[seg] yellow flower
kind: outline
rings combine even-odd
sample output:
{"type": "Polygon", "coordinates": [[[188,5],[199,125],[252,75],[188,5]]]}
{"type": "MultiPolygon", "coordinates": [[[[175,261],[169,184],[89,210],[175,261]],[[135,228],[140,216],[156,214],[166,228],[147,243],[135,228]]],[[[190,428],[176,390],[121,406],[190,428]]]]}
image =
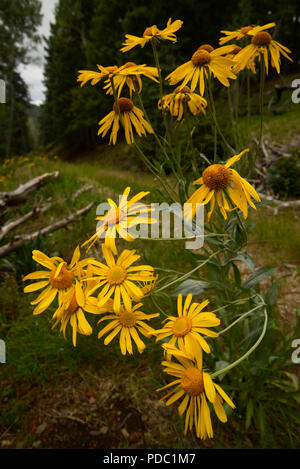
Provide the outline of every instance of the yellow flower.
{"type": "Polygon", "coordinates": [[[93,86],[97,84],[103,77],[109,77],[113,76],[118,69],[117,65],[113,66],[104,67],[100,65],[96,65],[100,71],[100,72],[93,71],[89,70],[80,70],[78,71],[79,75],[77,79],[78,82],[80,82],[80,87],[84,86],[87,82],[91,80],[91,85],[93,86]]]}
{"type": "Polygon", "coordinates": [[[140,338],[139,333],[148,338],[154,333],[154,329],[144,322],[158,316],[158,313],[152,314],[146,314],[138,310],[142,305],[142,303],[138,303],[134,307],[129,309],[121,308],[119,314],[109,315],[102,318],[97,322],[99,323],[105,320],[111,320],[98,334],[99,339],[107,333],[109,333],[104,341],[104,345],[108,345],[117,334],[120,333],[120,337],[119,341],[122,354],[125,355],[126,353],[133,354],[132,338],[138,349],[139,353],[142,353],[146,347],[144,343],[140,338]]]}
{"type": "Polygon", "coordinates": [[[98,303],[99,307],[103,306],[109,298],[113,297],[114,305],[114,311],[118,313],[121,309],[121,297],[125,307],[129,312],[131,309],[131,300],[141,299],[144,295],[143,291],[137,284],[137,282],[151,281],[155,278],[153,266],[148,265],[132,266],[133,263],[140,259],[140,255],[137,255],[135,250],[123,250],[119,257],[115,260],[112,251],[102,244],[102,251],[107,265],[94,260],[93,268],[94,274],[98,282],[92,291],[102,287],[98,303]]]}
{"type": "Polygon", "coordinates": [[[32,251],[32,259],[48,269],[48,271],[37,271],[24,276],[23,281],[30,280],[36,280],[45,279],[28,285],[24,288],[24,293],[28,293],[43,289],[43,291],[36,299],[31,302],[32,305],[37,305],[32,314],[39,314],[46,310],[58,295],[58,302],[60,306],[63,302],[65,292],[75,287],[76,298],[79,305],[82,292],[81,282],[85,274],[84,268],[93,260],[89,258],[80,260],[80,251],[78,246],[74,252],[71,262],[68,265],[61,257],[49,257],[40,251],[36,250],[32,251]]]}
{"type": "MultiPolygon", "coordinates": [[[[158,75],[158,71],[156,67],[149,67],[144,64],[142,65],[138,65],[133,62],[127,62],[122,66],[114,73],[112,77],[115,89],[118,93],[119,98],[125,83],[129,89],[130,97],[131,98],[133,93],[136,91],[136,81],[138,84],[138,93],[140,93],[142,89],[142,83],[141,76],[144,76],[158,83],[158,81],[156,78],[158,75]]],[[[113,95],[113,91],[110,79],[106,79],[104,88],[107,94],[113,95]]]]}
{"type": "Polygon", "coordinates": [[[144,32],[142,37],[138,37],[133,35],[127,34],[125,36],[125,41],[122,45],[124,46],[120,49],[123,53],[139,45],[143,48],[148,41],[155,40],[169,40],[175,43],[177,40],[175,33],[182,27],[183,21],[177,20],[172,23],[171,17],[169,19],[166,28],[162,30],[159,30],[156,25],[151,26],[146,28],[144,32]]]}
{"type": "MultiPolygon", "coordinates": [[[[188,86],[179,86],[171,93],[164,96],[162,100],[164,108],[168,110],[172,116],[177,117],[177,120],[181,120],[184,114],[185,109],[189,109],[189,111],[194,115],[198,115],[201,111],[204,115],[206,113],[205,108],[207,107],[207,103],[205,99],[197,94],[192,92],[188,86]]],[[[161,100],[158,104],[159,109],[161,109],[161,100]]]]}
{"type": "Polygon", "coordinates": [[[206,353],[210,353],[210,347],[202,335],[213,337],[217,337],[219,333],[209,330],[208,328],[220,325],[220,321],[214,313],[202,311],[210,301],[206,300],[200,304],[195,302],[191,304],[192,298],[192,294],[188,294],[183,307],[182,302],[182,294],[178,295],[177,303],[178,317],[170,316],[163,322],[168,321],[162,329],[156,330],[155,335],[157,336],[157,340],[165,339],[171,336],[169,343],[171,345],[179,344],[179,347],[184,347],[187,352],[196,355],[202,352],[202,348],[206,353]]]}
{"type": "Polygon", "coordinates": [[[128,201],[128,196],[130,192],[130,187],[126,187],[118,205],[112,199],[107,199],[108,202],[111,208],[105,215],[96,217],[96,220],[103,221],[101,225],[93,236],[82,245],[83,246],[91,242],[89,248],[101,237],[105,234],[105,245],[112,250],[115,255],[117,252],[115,241],[118,232],[120,237],[130,242],[135,239],[128,231],[130,228],[139,224],[150,224],[156,222],[146,215],[152,211],[150,207],[144,204],[136,203],[150,193],[148,192],[141,192],[137,194],[128,201]],[[141,216],[142,213],[146,214],[145,218],[141,216]]]}
{"type": "MultiPolygon", "coordinates": [[[[281,58],[281,54],[292,62],[292,60],[287,53],[292,53],[289,49],[271,38],[273,37],[266,31],[262,30],[258,31],[254,29],[248,32],[248,35],[252,37],[251,42],[236,55],[236,61],[238,64],[238,70],[242,70],[254,61],[256,57],[264,61],[266,72],[268,75],[269,61],[269,55],[270,57],[270,62],[272,67],[275,68],[278,74],[280,73],[281,58]]],[[[266,29],[268,25],[264,25],[264,29],[266,29]]],[[[272,22],[272,26],[276,25],[272,22]]]]}
{"type": "MultiPolygon", "coordinates": [[[[62,294],[62,302],[55,312],[52,318],[55,322],[52,327],[52,328],[56,327],[60,322],[61,325],[60,330],[66,339],[66,328],[69,322],[72,328],[72,339],[74,347],[76,346],[77,338],[77,333],[84,335],[92,335],[92,328],[86,318],[84,313],[86,312],[94,314],[101,314],[113,311],[112,305],[112,301],[108,300],[103,306],[99,308],[97,298],[90,296],[90,292],[94,285],[89,281],[83,281],[79,286],[80,288],[73,286],[62,294]]],[[[87,276],[91,271],[92,265],[89,265],[87,271],[87,276]]]]}
{"type": "Polygon", "coordinates": [[[190,87],[192,92],[195,90],[197,85],[199,84],[200,95],[203,96],[205,89],[205,80],[210,78],[211,74],[214,76],[226,87],[230,86],[229,78],[236,79],[236,75],[232,72],[231,68],[234,64],[233,61],[223,56],[231,51],[234,47],[230,46],[225,46],[209,51],[207,47],[200,46],[191,58],[191,60],[178,67],[165,78],[169,81],[172,86],[182,81],[181,86],[183,87],[191,82],[190,87]]]}
{"type": "Polygon", "coordinates": [[[220,46],[232,40],[240,40],[248,37],[249,38],[251,34],[253,35],[257,33],[265,30],[275,26],[275,23],[269,23],[263,26],[253,26],[251,25],[242,27],[242,28],[232,31],[223,30],[219,31],[226,36],[220,38],[219,42],[220,46]]]}
{"type": "Polygon", "coordinates": [[[168,352],[167,356],[171,354],[171,357],[161,363],[165,367],[163,371],[177,379],[157,390],[160,391],[175,386],[175,387],[159,400],[167,399],[166,403],[167,407],[182,398],[183,398],[178,408],[178,412],[181,417],[186,411],[184,434],[189,430],[191,431],[194,425],[197,438],[205,439],[213,437],[213,431],[210,413],[209,403],[211,404],[219,420],[223,423],[227,422],[227,417],[223,405],[223,399],[230,407],[235,408],[234,404],[230,398],[218,384],[214,383],[209,373],[203,371],[202,364],[202,357],[195,357],[182,348],[178,349],[167,344],[166,343],[165,348],[168,352]],[[177,362],[172,361],[172,355],[176,358],[177,362]]]}
{"type": "MultiPolygon", "coordinates": [[[[134,142],[133,127],[139,136],[146,135],[146,132],[152,134],[153,130],[151,126],[144,118],[143,113],[139,108],[135,107],[132,101],[127,98],[119,98],[118,101],[120,112],[124,127],[126,143],[130,144],[134,142]]],[[[99,122],[100,129],[99,127],[98,135],[102,134],[103,138],[112,126],[112,128],[109,143],[116,144],[117,136],[119,129],[119,123],[120,119],[117,110],[116,103],[114,103],[112,111],[99,122]]]]}
{"type": "MultiPolygon", "coordinates": [[[[234,47],[232,51],[226,55],[227,58],[233,60],[235,63],[232,68],[232,71],[237,74],[240,71],[238,62],[236,61],[236,57],[238,53],[242,50],[242,47],[238,46],[239,45],[234,45],[234,47]]],[[[256,74],[255,65],[255,61],[256,55],[251,62],[250,60],[247,65],[247,68],[251,70],[253,74],[256,74]]]]}
{"type": "Polygon", "coordinates": [[[198,179],[193,183],[202,186],[194,192],[186,203],[192,205],[185,219],[190,220],[195,216],[196,210],[196,203],[207,205],[210,201],[210,210],[208,214],[208,219],[210,219],[216,201],[224,218],[227,219],[227,211],[231,211],[232,207],[228,204],[228,199],[237,207],[241,210],[245,219],[248,217],[248,203],[252,208],[256,209],[251,197],[260,203],[260,199],[254,188],[231,167],[235,163],[250,149],[246,149],[229,159],[225,165],[215,164],[208,166],[204,171],[201,178],[198,179]]]}

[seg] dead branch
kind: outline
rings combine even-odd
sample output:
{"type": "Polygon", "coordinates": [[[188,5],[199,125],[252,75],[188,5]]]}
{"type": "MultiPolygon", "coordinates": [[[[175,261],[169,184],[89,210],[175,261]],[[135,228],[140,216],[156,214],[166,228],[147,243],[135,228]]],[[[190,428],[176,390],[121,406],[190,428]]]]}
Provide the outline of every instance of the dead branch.
{"type": "Polygon", "coordinates": [[[59,174],[58,170],[51,173],[45,173],[28,181],[24,184],[19,185],[19,187],[13,191],[7,192],[0,192],[0,206],[18,205],[24,201],[28,196],[32,192],[38,189],[46,184],[50,178],[57,178],[59,174]]]}
{"type": "Polygon", "coordinates": [[[85,185],[76,191],[73,195],[71,199],[73,201],[81,195],[81,194],[94,188],[94,186],[90,184],[87,184],[85,185]]]}
{"type": "Polygon", "coordinates": [[[20,217],[13,220],[2,227],[0,229],[0,242],[1,242],[3,238],[7,236],[8,233],[31,218],[45,212],[52,204],[49,204],[41,208],[35,207],[31,211],[20,217]]]}
{"type": "Polygon", "coordinates": [[[33,242],[39,235],[44,236],[48,234],[58,230],[66,226],[77,218],[83,215],[89,211],[93,207],[94,203],[93,201],[85,207],[76,211],[75,213],[71,214],[64,218],[52,224],[32,233],[18,236],[19,239],[8,243],[0,247],[0,258],[20,248],[27,242],[33,242]]]}

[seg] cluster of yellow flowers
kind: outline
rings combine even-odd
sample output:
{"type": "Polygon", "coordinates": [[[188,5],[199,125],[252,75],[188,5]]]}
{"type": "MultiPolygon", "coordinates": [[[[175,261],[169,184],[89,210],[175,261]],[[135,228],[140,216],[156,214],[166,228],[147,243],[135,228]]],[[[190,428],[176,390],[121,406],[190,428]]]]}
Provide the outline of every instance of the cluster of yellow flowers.
{"type": "MultiPolygon", "coordinates": [[[[129,242],[135,239],[127,230],[140,223],[151,224],[150,206],[139,203],[149,192],[140,192],[128,200],[129,186],[123,193],[119,205],[108,198],[110,208],[104,216],[96,218],[101,222],[95,234],[82,245],[91,247],[100,237],[103,262],[91,257],[81,259],[80,249],[77,245],[70,263],[59,257],[50,257],[39,251],[33,251],[33,259],[47,269],[30,273],[23,280],[38,280],[23,289],[27,293],[44,290],[30,303],[35,306],[34,314],[42,314],[57,298],[58,306],[52,317],[54,327],[58,324],[65,337],[67,325],[71,324],[73,345],[76,346],[77,334],[90,335],[93,330],[87,319],[87,314],[100,315],[99,324],[108,321],[98,333],[99,339],[106,335],[103,344],[107,345],[118,335],[122,354],[133,354],[133,342],[141,354],[145,348],[141,335],[147,338],[155,337],[157,341],[163,340],[164,360],[162,364],[166,373],[177,378],[160,390],[175,386],[161,399],[167,399],[166,406],[171,404],[183,397],[178,409],[180,416],[186,412],[184,433],[194,427],[198,438],[205,439],[213,436],[209,402],[221,422],[227,422],[227,417],[223,407],[224,401],[234,409],[234,404],[220,386],[213,382],[212,375],[203,370],[203,353],[211,353],[209,344],[204,337],[217,338],[218,333],[210,329],[220,325],[220,319],[212,312],[203,311],[209,302],[192,302],[192,295],[188,294],[183,305],[182,294],[177,295],[177,315],[167,317],[162,327],[156,330],[148,324],[149,320],[160,315],[144,313],[142,299],[155,291],[158,276],[151,265],[133,265],[142,257],[133,250],[124,249],[119,255],[115,240],[117,236],[129,242]]],[[[166,77],[171,85],[181,83],[173,92],[161,97],[157,105],[163,112],[168,111],[180,121],[187,110],[193,115],[204,113],[208,102],[202,97],[212,77],[216,77],[224,86],[230,87],[230,79],[236,79],[238,72],[246,67],[255,72],[255,60],[263,61],[268,72],[268,58],[270,54],[272,66],[279,70],[281,54],[290,59],[287,54],[289,50],[272,39],[265,30],[275,26],[272,22],[264,26],[248,26],[236,31],[222,31],[225,36],[219,40],[221,47],[214,49],[210,44],[203,44],[194,53],[189,61],[180,66],[166,77]],[[248,39],[248,44],[243,48],[234,44],[222,45],[233,39],[248,39]],[[194,92],[199,85],[199,94],[194,92]]],[[[121,66],[97,66],[99,71],[80,70],[78,80],[83,87],[89,80],[94,86],[104,78],[104,91],[115,98],[112,111],[99,122],[99,133],[104,137],[111,128],[110,143],[115,144],[120,126],[124,128],[126,143],[134,143],[134,129],[139,136],[155,133],[143,110],[135,106],[132,99],[134,94],[140,95],[142,88],[142,75],[162,85],[160,66],[152,67],[128,62],[121,66]],[[120,96],[126,84],[130,98],[120,96]]],[[[187,201],[192,206],[187,218],[191,220],[195,216],[197,204],[210,204],[208,215],[210,220],[216,202],[225,220],[229,211],[240,209],[246,219],[248,215],[248,207],[257,208],[251,199],[259,203],[260,199],[253,187],[231,167],[244,155],[249,152],[248,148],[231,157],[225,164],[212,164],[205,169],[201,177],[194,182],[199,187],[187,201]]],[[[148,42],[152,45],[155,58],[156,44],[159,40],[177,41],[175,33],[182,27],[182,21],[169,19],[166,28],[161,30],[154,26],[146,28],[142,37],[127,35],[121,51],[125,52],[138,45],[144,47],[148,42]]]]}
{"type": "MultiPolygon", "coordinates": [[[[97,232],[86,243],[94,244],[97,237],[104,233],[105,241],[101,244],[104,263],[92,257],[80,259],[80,249],[78,245],[69,263],[59,257],[50,257],[38,250],[33,250],[33,259],[48,270],[33,271],[22,279],[36,281],[24,287],[25,294],[43,290],[31,303],[34,307],[33,315],[43,314],[57,298],[58,305],[52,317],[53,327],[60,325],[60,330],[66,339],[66,329],[69,322],[71,326],[73,345],[77,344],[77,334],[91,335],[93,331],[87,319],[87,314],[100,315],[99,324],[108,321],[98,333],[99,339],[105,336],[104,345],[108,345],[119,333],[119,343],[122,354],[133,354],[133,340],[140,354],[145,350],[145,344],[139,335],[148,338],[152,336],[158,341],[170,337],[168,344],[163,344],[166,354],[166,359],[162,364],[166,367],[164,371],[178,378],[170,384],[176,386],[174,391],[169,392],[162,400],[173,394],[167,401],[168,406],[184,395],[184,399],[178,409],[181,416],[187,408],[185,433],[195,425],[196,435],[201,438],[212,437],[213,432],[207,399],[211,402],[218,417],[222,422],[226,422],[227,418],[222,405],[223,399],[233,407],[233,403],[223,390],[213,382],[209,374],[202,370],[202,352],[210,353],[209,345],[203,336],[216,338],[219,334],[209,329],[221,324],[214,313],[203,311],[209,302],[192,303],[192,294],[188,295],[182,306],[182,294],[178,296],[177,316],[168,316],[162,329],[155,330],[147,322],[160,313],[147,314],[141,310],[143,304],[141,300],[155,289],[157,277],[151,265],[132,265],[141,258],[134,250],[125,249],[118,255],[115,239],[117,231],[126,241],[133,241],[128,237],[127,228],[137,223],[148,223],[148,218],[140,218],[130,215],[131,205],[148,193],[139,193],[127,201],[130,189],[126,187],[118,207],[110,198],[111,210],[101,218],[102,224],[97,232]],[[179,364],[172,361],[175,356],[179,364]]],[[[144,212],[152,208],[143,206],[144,212]]]]}

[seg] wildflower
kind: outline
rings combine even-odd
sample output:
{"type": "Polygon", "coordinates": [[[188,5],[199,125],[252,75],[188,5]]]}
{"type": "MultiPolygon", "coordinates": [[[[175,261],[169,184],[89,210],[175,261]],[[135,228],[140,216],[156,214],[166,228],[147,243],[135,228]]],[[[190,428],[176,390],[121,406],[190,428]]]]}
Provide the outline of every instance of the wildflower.
{"type": "MultiPolygon", "coordinates": [[[[287,53],[292,53],[289,49],[271,38],[273,37],[265,30],[258,30],[252,29],[248,34],[252,37],[251,42],[236,55],[236,61],[238,64],[238,69],[242,70],[254,61],[256,57],[263,61],[265,66],[266,72],[268,75],[269,61],[269,55],[270,57],[270,62],[272,67],[275,68],[278,74],[280,73],[281,58],[281,54],[292,62],[292,60],[287,53]]],[[[267,24],[263,29],[267,29],[267,24]]],[[[276,25],[273,22],[272,26],[276,25]]]]}
{"type": "Polygon", "coordinates": [[[131,300],[141,299],[144,295],[142,290],[137,284],[137,282],[151,281],[155,278],[153,266],[148,265],[132,266],[133,263],[140,259],[140,255],[137,255],[135,250],[123,250],[119,257],[115,260],[112,251],[102,244],[102,251],[107,265],[94,260],[93,268],[94,274],[98,282],[94,288],[94,291],[102,286],[101,297],[98,303],[99,307],[104,305],[109,298],[113,297],[114,305],[114,311],[119,312],[121,309],[121,297],[125,307],[129,312],[131,309],[131,300]]]}
{"type": "Polygon", "coordinates": [[[187,352],[197,355],[197,353],[201,353],[202,349],[207,353],[210,353],[210,347],[202,335],[213,337],[217,337],[219,333],[209,330],[208,328],[220,325],[220,321],[214,313],[206,312],[202,311],[210,301],[206,300],[201,303],[191,303],[192,299],[192,294],[189,294],[186,299],[184,305],[182,305],[182,294],[178,295],[177,303],[178,317],[170,316],[163,322],[167,321],[162,329],[156,330],[155,334],[157,338],[156,340],[161,340],[170,337],[169,344],[172,345],[176,345],[177,343],[185,348],[187,352]]]}
{"type": "Polygon", "coordinates": [[[175,387],[159,400],[167,400],[165,405],[169,406],[183,397],[178,409],[180,417],[186,412],[184,434],[185,436],[188,429],[191,431],[194,425],[197,438],[205,439],[213,437],[213,431],[210,413],[209,403],[212,404],[214,410],[219,420],[224,423],[228,420],[223,405],[223,399],[230,407],[235,408],[234,404],[230,398],[218,384],[214,383],[209,373],[203,371],[202,364],[202,356],[195,357],[187,352],[182,346],[178,349],[167,344],[163,347],[170,353],[166,355],[170,357],[161,363],[165,367],[163,371],[177,379],[157,390],[160,391],[175,386],[175,387]],[[177,359],[177,363],[172,360],[173,355],[177,359]]]}
{"type": "MultiPolygon", "coordinates": [[[[139,136],[146,135],[146,132],[152,134],[153,130],[151,126],[144,118],[143,113],[139,108],[135,107],[131,100],[123,97],[118,99],[118,104],[124,128],[126,141],[129,145],[134,142],[133,127],[139,136]]],[[[112,126],[112,128],[109,143],[116,143],[119,126],[120,117],[117,111],[116,103],[114,103],[112,111],[99,122],[100,129],[99,127],[98,135],[102,134],[103,138],[112,126]]]]}
{"type": "Polygon", "coordinates": [[[212,73],[225,87],[230,86],[229,78],[236,79],[236,75],[232,72],[231,68],[234,63],[233,61],[223,56],[232,50],[232,46],[226,46],[215,49],[210,52],[206,49],[200,46],[191,58],[191,60],[181,65],[172,72],[165,78],[171,83],[169,84],[174,85],[181,81],[182,81],[181,86],[183,87],[191,81],[190,87],[192,92],[195,90],[197,85],[199,84],[200,95],[203,96],[205,89],[205,80],[209,79],[212,73]]]}
{"type": "Polygon", "coordinates": [[[250,36],[275,26],[275,23],[269,23],[263,26],[256,26],[248,25],[233,31],[222,30],[221,33],[225,35],[224,37],[220,38],[219,42],[220,46],[232,40],[240,40],[246,38],[250,39],[250,36]]]}
{"type": "MultiPolygon", "coordinates": [[[[155,78],[158,76],[158,71],[156,67],[149,67],[144,64],[142,65],[138,65],[133,62],[127,62],[122,66],[114,73],[112,77],[115,89],[117,92],[119,98],[123,88],[125,84],[127,85],[131,99],[133,93],[136,91],[136,81],[138,84],[138,93],[140,93],[142,89],[142,83],[141,76],[144,76],[156,82],[159,81],[155,78]]],[[[106,90],[106,94],[112,95],[113,93],[112,85],[110,79],[106,79],[104,88],[106,90]]]]}
{"type": "Polygon", "coordinates": [[[146,314],[138,309],[144,304],[139,303],[129,309],[125,308],[121,308],[119,314],[116,314],[105,316],[98,321],[98,323],[107,320],[111,320],[98,334],[99,339],[107,333],[109,333],[104,340],[104,345],[108,345],[117,334],[120,333],[119,343],[122,354],[125,355],[126,353],[133,354],[132,339],[135,343],[140,354],[143,352],[146,346],[139,336],[138,332],[148,338],[154,333],[154,329],[152,328],[145,322],[159,315],[158,313],[152,314],[146,314]]]}
{"type": "MultiPolygon", "coordinates": [[[[164,108],[169,110],[170,114],[175,117],[177,117],[177,120],[181,120],[184,114],[185,109],[189,109],[189,111],[194,115],[198,115],[201,111],[204,115],[206,113],[205,108],[207,107],[207,103],[205,99],[197,94],[192,92],[188,86],[178,86],[173,92],[164,96],[162,100],[163,106],[164,108]]],[[[160,100],[158,106],[161,110],[161,102],[160,100]]]]}
{"type": "Polygon", "coordinates": [[[81,87],[85,85],[88,81],[91,81],[91,85],[93,86],[97,84],[102,78],[107,77],[112,77],[114,73],[118,70],[118,69],[117,65],[113,66],[104,67],[100,65],[96,65],[100,71],[100,72],[93,71],[89,70],[80,70],[78,71],[79,75],[76,81],[80,82],[81,87]]]}
{"type": "Polygon", "coordinates": [[[254,188],[231,167],[235,163],[250,149],[246,149],[229,159],[225,165],[219,164],[214,164],[207,167],[204,171],[201,178],[198,179],[193,183],[202,186],[194,192],[187,202],[191,204],[191,209],[185,218],[190,221],[194,216],[196,212],[196,203],[207,205],[210,201],[210,210],[208,214],[208,219],[210,219],[216,201],[224,218],[227,219],[227,211],[232,211],[228,201],[229,200],[242,211],[245,220],[248,215],[248,203],[252,208],[256,209],[251,197],[260,203],[260,199],[254,188]]]}
{"type": "Polygon", "coordinates": [[[37,271],[24,276],[23,281],[30,280],[42,280],[26,286],[23,292],[28,293],[43,289],[43,291],[36,299],[31,302],[32,305],[37,305],[32,314],[39,314],[46,310],[58,295],[59,306],[63,303],[63,299],[65,292],[75,287],[75,292],[79,305],[82,294],[81,281],[85,274],[84,269],[91,261],[91,259],[85,259],[79,260],[80,256],[80,251],[78,246],[74,252],[71,262],[68,265],[61,257],[49,257],[40,251],[34,250],[31,257],[37,262],[48,269],[48,271],[37,271]]]}
{"type": "MultiPolygon", "coordinates": [[[[91,296],[90,292],[93,287],[93,282],[87,281],[83,281],[77,288],[73,286],[62,294],[62,302],[56,310],[52,318],[55,322],[51,328],[55,328],[60,322],[60,330],[66,339],[66,328],[69,322],[72,328],[72,341],[75,348],[77,341],[77,333],[84,335],[92,335],[92,328],[87,320],[85,316],[86,312],[94,314],[101,314],[113,311],[113,305],[111,300],[108,300],[102,307],[98,307],[97,298],[91,296]]],[[[87,271],[87,275],[90,273],[91,265],[89,265],[87,271]]]]}
{"type": "Polygon", "coordinates": [[[125,46],[120,49],[123,53],[139,45],[143,48],[148,41],[157,40],[169,40],[174,43],[178,41],[175,34],[181,27],[184,21],[177,20],[172,23],[171,17],[169,19],[166,28],[162,30],[159,30],[156,25],[151,26],[146,28],[144,32],[142,37],[138,37],[133,35],[127,34],[125,36],[125,42],[121,45],[125,46]]]}
{"type": "Polygon", "coordinates": [[[120,237],[130,242],[136,239],[127,231],[132,227],[142,223],[150,224],[155,221],[148,218],[147,214],[153,210],[150,207],[144,204],[136,203],[150,193],[148,192],[140,192],[129,200],[127,199],[130,192],[130,187],[127,187],[124,191],[118,206],[114,201],[110,199],[107,200],[111,208],[105,215],[96,217],[97,220],[102,222],[94,235],[81,246],[91,243],[89,248],[100,238],[105,234],[105,245],[112,250],[115,255],[117,252],[115,241],[118,232],[120,237]],[[141,216],[142,213],[146,214],[146,217],[141,216]]]}

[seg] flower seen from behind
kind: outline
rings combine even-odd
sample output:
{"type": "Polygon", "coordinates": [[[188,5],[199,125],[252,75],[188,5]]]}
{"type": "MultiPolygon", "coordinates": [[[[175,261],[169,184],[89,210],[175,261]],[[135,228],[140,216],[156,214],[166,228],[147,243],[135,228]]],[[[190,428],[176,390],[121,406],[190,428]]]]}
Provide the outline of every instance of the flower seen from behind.
{"type": "Polygon", "coordinates": [[[207,167],[200,178],[192,183],[200,186],[185,203],[191,204],[186,211],[186,220],[191,220],[195,215],[197,208],[196,203],[207,205],[210,201],[210,209],[208,215],[209,220],[216,202],[225,220],[227,217],[227,212],[237,207],[241,210],[245,219],[248,217],[248,204],[255,209],[256,208],[251,198],[260,203],[260,198],[254,188],[231,167],[235,163],[246,153],[250,150],[246,149],[234,156],[227,161],[225,165],[219,164],[214,164],[207,167]]]}
{"type": "Polygon", "coordinates": [[[165,28],[162,30],[158,29],[156,25],[151,26],[146,28],[144,32],[142,37],[138,37],[130,34],[125,34],[125,41],[122,45],[124,46],[120,49],[122,52],[126,52],[137,46],[144,47],[147,42],[154,40],[168,40],[172,42],[177,42],[177,38],[175,34],[181,27],[184,21],[179,20],[175,20],[173,23],[170,17],[165,28]]]}

